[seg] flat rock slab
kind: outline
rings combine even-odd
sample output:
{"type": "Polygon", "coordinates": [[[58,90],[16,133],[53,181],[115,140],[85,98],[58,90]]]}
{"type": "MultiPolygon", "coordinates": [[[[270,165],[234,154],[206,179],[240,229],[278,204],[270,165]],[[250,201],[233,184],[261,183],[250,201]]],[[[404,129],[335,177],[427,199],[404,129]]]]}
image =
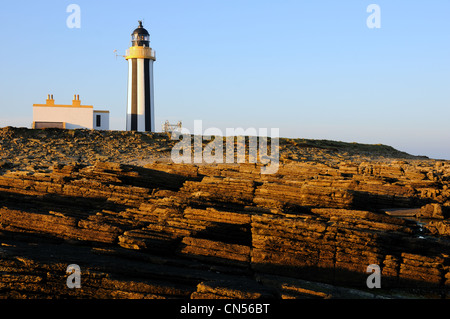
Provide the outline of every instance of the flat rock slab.
{"type": "Polygon", "coordinates": [[[420,208],[394,208],[392,209],[384,209],[383,211],[387,214],[391,216],[402,217],[414,217],[420,210],[420,208]]]}

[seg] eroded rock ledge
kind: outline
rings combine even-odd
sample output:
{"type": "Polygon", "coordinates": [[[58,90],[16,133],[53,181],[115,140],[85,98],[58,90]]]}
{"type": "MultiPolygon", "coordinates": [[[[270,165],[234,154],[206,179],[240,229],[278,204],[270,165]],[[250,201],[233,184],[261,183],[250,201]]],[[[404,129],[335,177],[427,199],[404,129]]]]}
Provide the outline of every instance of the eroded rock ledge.
{"type": "Polygon", "coordinates": [[[361,298],[422,296],[436,298],[447,297],[450,283],[449,255],[450,251],[448,212],[449,198],[450,164],[446,162],[403,160],[382,163],[370,162],[342,162],[338,165],[313,162],[284,162],[276,175],[261,175],[257,164],[194,165],[154,162],[143,167],[100,161],[93,163],[58,164],[50,167],[20,170],[5,166],[0,177],[0,296],[4,298],[313,298],[361,298]],[[82,289],[68,289],[66,285],[66,269],[69,264],[78,264],[81,268],[82,289]],[[382,289],[371,290],[366,288],[367,268],[371,264],[379,265],[382,271],[382,289]],[[392,208],[409,210],[409,219],[392,213],[392,208]]]}

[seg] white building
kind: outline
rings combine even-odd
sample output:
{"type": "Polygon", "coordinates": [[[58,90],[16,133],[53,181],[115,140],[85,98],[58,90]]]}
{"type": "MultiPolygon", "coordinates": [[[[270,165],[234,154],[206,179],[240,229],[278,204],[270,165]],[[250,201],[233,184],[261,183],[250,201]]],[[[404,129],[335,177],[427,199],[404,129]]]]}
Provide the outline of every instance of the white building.
{"type": "Polygon", "coordinates": [[[92,105],[82,105],[78,95],[74,95],[74,100],[72,101],[72,105],[58,105],[54,103],[53,95],[48,95],[48,97],[45,104],[33,104],[33,128],[46,128],[85,129],[109,130],[109,111],[94,110],[92,105]]]}

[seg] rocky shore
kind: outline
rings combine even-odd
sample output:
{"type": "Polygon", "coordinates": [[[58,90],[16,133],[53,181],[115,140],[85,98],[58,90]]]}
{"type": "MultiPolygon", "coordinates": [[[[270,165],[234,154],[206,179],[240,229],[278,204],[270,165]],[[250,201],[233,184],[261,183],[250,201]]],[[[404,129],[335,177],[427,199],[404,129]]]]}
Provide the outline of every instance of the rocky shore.
{"type": "Polygon", "coordinates": [[[320,298],[448,298],[450,285],[450,162],[412,156],[387,146],[293,139],[280,139],[280,167],[276,174],[262,175],[259,164],[175,164],[170,162],[170,151],[175,142],[167,134],[76,130],[34,130],[7,127],[0,130],[0,298],[115,298],[130,299],[153,298],[273,298],[277,299],[320,298]],[[81,289],[68,289],[66,267],[75,263],[81,267],[81,289]],[[381,289],[369,289],[366,284],[368,264],[381,267],[381,289]]]}

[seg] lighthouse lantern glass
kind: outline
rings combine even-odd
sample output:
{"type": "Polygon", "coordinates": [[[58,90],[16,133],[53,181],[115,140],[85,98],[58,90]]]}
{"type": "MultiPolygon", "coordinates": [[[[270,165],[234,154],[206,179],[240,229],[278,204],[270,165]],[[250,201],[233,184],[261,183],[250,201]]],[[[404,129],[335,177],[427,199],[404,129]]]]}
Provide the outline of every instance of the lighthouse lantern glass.
{"type": "Polygon", "coordinates": [[[131,41],[132,39],[132,45],[135,46],[149,46],[150,36],[148,35],[136,34],[132,34],[131,41]]]}
{"type": "Polygon", "coordinates": [[[132,41],[149,41],[150,39],[151,38],[147,35],[145,35],[133,34],[132,37],[132,41]]]}

